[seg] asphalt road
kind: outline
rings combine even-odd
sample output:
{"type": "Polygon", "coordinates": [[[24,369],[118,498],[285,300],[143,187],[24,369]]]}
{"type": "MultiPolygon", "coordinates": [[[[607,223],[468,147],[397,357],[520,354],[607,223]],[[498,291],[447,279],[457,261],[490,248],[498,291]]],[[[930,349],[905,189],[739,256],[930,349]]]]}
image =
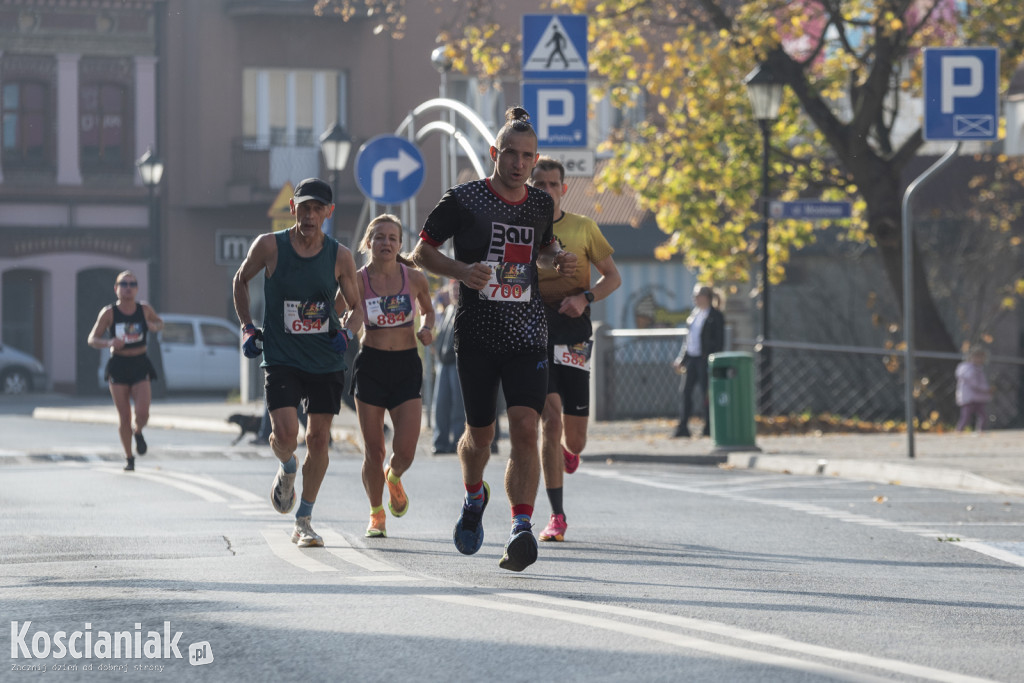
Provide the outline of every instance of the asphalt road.
{"type": "MultiPolygon", "coordinates": [[[[121,472],[112,427],[48,422],[0,415],[0,558],[0,606],[10,659],[0,674],[6,680],[30,680],[34,673],[17,667],[43,667],[69,681],[126,674],[155,680],[528,681],[915,681],[1024,680],[1024,509],[998,496],[694,466],[587,463],[566,481],[567,542],[541,545],[539,562],[520,575],[497,567],[509,526],[508,504],[502,492],[503,457],[493,459],[486,473],[494,494],[484,520],[485,546],[473,557],[459,555],[450,539],[463,491],[455,457],[419,458],[405,478],[412,509],[403,519],[388,518],[388,539],[364,539],[368,510],[360,479],[361,459],[347,443],[336,450],[313,519],[328,548],[299,550],[288,541],[292,517],[275,513],[266,499],[275,464],[267,449],[231,443],[225,434],[153,431],[150,456],[138,459],[136,473],[121,472]],[[76,630],[93,642],[93,657],[54,656],[76,630]],[[121,633],[139,656],[125,647],[103,659],[104,632],[121,633]],[[206,665],[190,665],[190,644],[195,652],[206,665]]],[[[539,528],[550,511],[541,492],[536,519],[539,528]]]]}

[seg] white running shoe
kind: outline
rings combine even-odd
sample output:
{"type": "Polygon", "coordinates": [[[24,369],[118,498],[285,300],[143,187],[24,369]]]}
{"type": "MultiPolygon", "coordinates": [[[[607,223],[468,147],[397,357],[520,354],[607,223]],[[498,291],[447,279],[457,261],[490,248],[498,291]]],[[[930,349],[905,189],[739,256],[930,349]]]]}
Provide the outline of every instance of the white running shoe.
{"type": "Polygon", "coordinates": [[[293,509],[296,502],[296,494],[294,490],[294,483],[297,473],[285,473],[282,467],[279,466],[275,476],[270,496],[271,501],[274,509],[283,514],[287,514],[293,509]]]}
{"type": "Polygon", "coordinates": [[[324,547],[323,538],[311,529],[311,516],[296,517],[295,525],[291,539],[293,543],[295,543],[300,547],[324,547]]]}

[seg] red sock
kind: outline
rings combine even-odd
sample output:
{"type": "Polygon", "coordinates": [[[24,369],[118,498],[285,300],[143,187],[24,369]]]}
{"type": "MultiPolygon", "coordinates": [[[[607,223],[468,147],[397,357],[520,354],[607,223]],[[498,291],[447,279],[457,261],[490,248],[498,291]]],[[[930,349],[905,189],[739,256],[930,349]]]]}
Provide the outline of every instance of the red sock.
{"type": "Polygon", "coordinates": [[[483,480],[475,484],[465,484],[465,488],[467,492],[467,497],[470,499],[482,500],[484,496],[484,491],[483,480]]]}
{"type": "Polygon", "coordinates": [[[525,504],[517,504],[512,506],[512,517],[514,518],[520,515],[524,515],[529,518],[533,516],[532,515],[535,508],[531,505],[525,504]]]}

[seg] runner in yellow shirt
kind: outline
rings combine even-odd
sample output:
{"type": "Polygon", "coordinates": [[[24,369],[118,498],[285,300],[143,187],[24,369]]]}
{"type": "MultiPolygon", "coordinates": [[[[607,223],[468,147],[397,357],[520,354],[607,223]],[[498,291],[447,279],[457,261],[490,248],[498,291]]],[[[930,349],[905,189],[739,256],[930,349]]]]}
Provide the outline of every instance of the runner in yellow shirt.
{"type": "Polygon", "coordinates": [[[544,481],[552,512],[548,525],[539,535],[540,541],[562,541],[567,527],[563,503],[563,472],[571,474],[577,469],[586,440],[589,411],[589,382],[591,355],[593,349],[590,304],[608,296],[621,285],[621,277],[612,258],[613,249],[592,219],[560,210],[560,200],[567,190],[563,165],[556,159],[541,156],[533,170],[529,184],[545,191],[552,196],[555,206],[553,227],[555,236],[565,250],[577,255],[578,266],[573,277],[564,277],[540,270],[539,288],[545,307],[549,330],[548,353],[549,361],[548,392],[541,419],[542,460],[544,481]],[[601,276],[591,287],[591,263],[601,276]]]}

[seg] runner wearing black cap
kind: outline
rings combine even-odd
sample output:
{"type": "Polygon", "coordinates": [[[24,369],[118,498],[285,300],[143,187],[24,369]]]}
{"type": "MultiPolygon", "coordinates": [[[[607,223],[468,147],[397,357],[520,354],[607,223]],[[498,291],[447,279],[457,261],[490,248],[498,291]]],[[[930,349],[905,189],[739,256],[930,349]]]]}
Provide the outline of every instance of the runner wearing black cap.
{"type": "Polygon", "coordinates": [[[311,512],[327,469],[330,427],[342,401],[348,332],[342,325],[340,316],[358,301],[354,260],[350,250],[322,231],[323,222],[335,211],[331,187],[321,179],[309,178],[299,183],[290,202],[290,211],[297,221],[287,230],[259,235],[233,279],[234,306],[244,331],[243,353],[253,359],[262,353],[266,379],[266,395],[272,426],[270,445],[280,464],[271,489],[271,501],[275,509],[284,514],[292,510],[296,501],[294,486],[298,465],[295,455],[299,424],[297,406],[303,401],[308,415],[302,489],[292,540],[302,547],[323,547],[323,539],[311,529],[311,512]],[[264,288],[265,308],[263,330],[256,329],[251,319],[248,283],[262,269],[265,274],[264,288]]]}

